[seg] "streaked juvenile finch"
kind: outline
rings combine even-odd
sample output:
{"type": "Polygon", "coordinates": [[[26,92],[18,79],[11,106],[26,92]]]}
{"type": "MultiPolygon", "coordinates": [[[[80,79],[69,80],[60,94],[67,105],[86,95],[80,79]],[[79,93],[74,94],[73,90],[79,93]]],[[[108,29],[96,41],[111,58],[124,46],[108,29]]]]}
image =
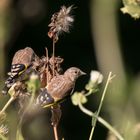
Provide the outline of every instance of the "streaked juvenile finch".
{"type": "Polygon", "coordinates": [[[60,75],[56,76],[50,81],[45,89],[42,89],[42,93],[41,91],[39,95],[37,98],[37,104],[40,104],[42,106],[52,103],[53,102],[51,101],[56,102],[62,99],[63,99],[72,93],[73,89],[74,89],[76,80],[81,76],[86,74],[78,68],[76,67],[72,67],[68,69],[67,69],[63,75],[60,75]]]}
{"type": "Polygon", "coordinates": [[[32,48],[28,47],[25,48],[20,50],[16,52],[13,58],[11,66],[11,70],[8,74],[9,76],[6,81],[5,84],[5,86],[3,90],[2,91],[3,94],[7,94],[7,93],[9,89],[17,80],[25,71],[27,71],[32,64],[33,60],[34,62],[35,57],[37,57],[32,48]]]}

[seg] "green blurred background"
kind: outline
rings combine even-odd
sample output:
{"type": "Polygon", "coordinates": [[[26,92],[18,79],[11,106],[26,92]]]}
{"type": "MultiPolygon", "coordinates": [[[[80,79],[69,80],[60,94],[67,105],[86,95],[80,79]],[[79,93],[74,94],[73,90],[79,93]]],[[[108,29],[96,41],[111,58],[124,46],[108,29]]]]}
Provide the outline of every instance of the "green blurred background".
{"type": "MultiPolygon", "coordinates": [[[[64,58],[63,66],[64,70],[72,66],[76,66],[85,71],[88,75],[79,79],[77,82],[75,90],[79,91],[83,89],[89,78],[92,69],[101,71],[106,79],[107,74],[111,71],[117,76],[113,81],[107,94],[105,102],[102,110],[101,115],[121,132],[126,136],[129,131],[129,127],[138,124],[139,120],[139,104],[140,106],[139,100],[140,92],[139,83],[140,79],[139,75],[140,65],[139,58],[140,50],[139,46],[140,44],[139,38],[140,30],[140,20],[135,20],[128,15],[122,14],[120,10],[122,6],[122,2],[117,0],[80,0],[13,0],[0,0],[0,65],[1,63],[0,70],[1,85],[3,85],[6,74],[10,69],[10,65],[14,54],[17,50],[27,46],[32,47],[39,56],[45,55],[45,46],[49,49],[50,56],[52,53],[52,42],[47,35],[48,30],[48,25],[50,22],[51,17],[53,13],[58,11],[62,5],[69,6],[73,4],[75,8],[72,13],[74,16],[75,21],[71,29],[69,34],[63,34],[56,45],[56,54],[64,58]],[[127,125],[129,121],[130,125],[127,125]]],[[[80,111],[77,107],[73,106],[70,99],[62,104],[62,110],[63,112],[60,124],[60,135],[66,139],[64,140],[87,140],[89,136],[91,127],[91,119],[80,111]]],[[[30,135],[28,140],[49,140],[54,139],[47,135],[52,135],[52,131],[50,127],[46,132],[47,127],[43,125],[46,123],[50,124],[49,120],[45,114],[35,120],[43,126],[35,129],[42,132],[33,136],[28,131],[27,124],[23,131],[25,136],[30,135]]],[[[91,96],[86,106],[86,107],[94,111],[98,108],[99,100],[100,102],[101,93],[91,96]]],[[[98,123],[97,124],[94,139],[106,140],[108,130],[98,123]]],[[[2,101],[3,98],[0,96],[2,101]]]]}

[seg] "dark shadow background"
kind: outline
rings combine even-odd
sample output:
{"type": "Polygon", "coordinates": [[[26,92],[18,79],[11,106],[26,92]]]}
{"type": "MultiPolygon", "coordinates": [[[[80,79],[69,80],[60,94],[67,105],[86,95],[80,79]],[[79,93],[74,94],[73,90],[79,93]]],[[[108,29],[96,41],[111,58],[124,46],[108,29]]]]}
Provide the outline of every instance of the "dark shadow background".
{"type": "MultiPolygon", "coordinates": [[[[92,39],[91,32],[90,17],[89,12],[90,0],[83,1],[75,0],[40,0],[40,2],[37,0],[34,1],[32,0],[25,1],[28,7],[27,15],[23,15],[22,8],[23,0],[13,0],[13,13],[14,17],[10,40],[7,45],[6,49],[6,53],[7,65],[6,72],[10,70],[10,65],[13,56],[15,52],[19,49],[29,46],[33,48],[36,53],[40,56],[45,55],[45,47],[49,48],[50,56],[52,52],[52,42],[47,35],[48,30],[48,24],[50,23],[50,19],[53,13],[59,10],[62,5],[68,6],[73,5],[76,7],[73,12],[74,17],[75,21],[71,29],[69,34],[63,34],[56,45],[56,54],[64,58],[63,68],[66,69],[69,67],[74,66],[78,67],[84,71],[88,74],[86,77],[83,77],[77,81],[77,85],[75,90],[82,90],[87,82],[89,77],[89,74],[92,69],[98,69],[94,53],[94,42],[92,39]],[[42,7],[39,13],[34,16],[33,17],[31,11],[36,8],[35,1],[42,3],[42,7]]],[[[140,69],[140,49],[139,47],[140,43],[139,39],[140,29],[140,20],[136,20],[132,19],[129,15],[123,15],[119,9],[122,5],[118,8],[119,35],[121,42],[121,48],[123,55],[126,69],[127,67],[127,72],[130,72],[132,74],[138,74],[140,69]]],[[[67,140],[78,140],[76,139],[87,140],[91,129],[91,118],[82,113],[78,108],[72,105],[72,104],[69,98],[65,103],[62,104],[62,109],[63,113],[60,125],[60,134],[67,140]]],[[[102,140],[105,140],[106,135],[107,131],[102,125],[98,124],[97,125],[95,132],[94,138],[102,140]]],[[[94,107],[93,99],[87,105],[87,107],[93,110],[97,109],[96,103],[94,107]]],[[[44,136],[41,136],[39,140],[44,140],[44,136]]]]}

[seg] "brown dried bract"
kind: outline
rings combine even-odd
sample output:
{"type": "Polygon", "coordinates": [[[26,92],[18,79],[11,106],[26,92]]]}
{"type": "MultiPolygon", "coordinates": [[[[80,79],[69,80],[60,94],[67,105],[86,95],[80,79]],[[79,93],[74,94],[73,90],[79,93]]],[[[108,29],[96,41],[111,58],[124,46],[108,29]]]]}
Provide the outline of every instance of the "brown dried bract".
{"type": "Polygon", "coordinates": [[[43,64],[40,68],[39,70],[41,83],[41,87],[46,87],[47,85],[47,83],[49,83],[53,77],[53,64],[54,66],[54,71],[55,69],[54,74],[55,76],[61,74],[63,70],[62,71],[61,64],[63,61],[64,60],[60,57],[55,57],[53,60],[52,56],[51,58],[43,57],[41,60],[42,64],[43,64]],[[52,61],[54,60],[54,62],[52,61]]]}

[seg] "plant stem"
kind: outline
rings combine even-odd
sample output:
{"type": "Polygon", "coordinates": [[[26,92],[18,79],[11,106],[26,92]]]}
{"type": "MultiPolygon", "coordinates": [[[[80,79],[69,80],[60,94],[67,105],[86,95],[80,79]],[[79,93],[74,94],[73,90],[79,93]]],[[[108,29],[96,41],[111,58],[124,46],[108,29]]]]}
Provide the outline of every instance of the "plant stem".
{"type": "Polygon", "coordinates": [[[90,90],[86,93],[84,94],[86,97],[98,91],[98,89],[92,90],[94,89],[90,90]]]}
{"type": "Polygon", "coordinates": [[[93,133],[90,134],[93,135],[96,124],[97,120],[97,118],[98,117],[101,110],[101,108],[103,104],[104,99],[107,89],[108,86],[111,79],[112,73],[111,71],[108,76],[106,84],[104,89],[103,92],[99,106],[97,112],[96,116],[97,115],[97,116],[95,119],[95,121],[93,127],[93,131],[92,129],[93,133]]]}
{"type": "Polygon", "coordinates": [[[7,108],[15,99],[15,97],[11,96],[10,98],[3,108],[0,112],[1,113],[3,113],[7,108]]]}
{"type": "Polygon", "coordinates": [[[89,90],[88,92],[84,94],[86,97],[92,94],[92,90],[89,90]]]}
{"type": "Polygon", "coordinates": [[[116,129],[114,128],[106,121],[101,117],[96,115],[91,111],[85,108],[81,103],[80,101],[78,105],[80,109],[80,110],[86,114],[91,117],[95,117],[98,121],[99,122],[103,125],[109,130],[120,140],[124,140],[124,139],[116,129]]]}
{"type": "Polygon", "coordinates": [[[54,118],[52,118],[56,115],[55,111],[55,107],[53,106],[51,106],[52,119],[51,119],[54,133],[54,136],[55,140],[59,140],[57,128],[58,124],[58,122],[56,123],[52,122],[54,121],[54,118]]]}
{"type": "Polygon", "coordinates": [[[111,79],[112,73],[111,71],[108,76],[108,78],[103,92],[101,100],[99,106],[97,113],[97,117],[99,115],[101,108],[103,104],[104,99],[107,89],[108,86],[110,81],[112,78],[111,79]]]}
{"type": "Polygon", "coordinates": [[[55,140],[58,140],[58,136],[57,127],[56,125],[54,126],[53,127],[53,128],[55,140]]]}
{"type": "Polygon", "coordinates": [[[53,55],[52,53],[53,61],[53,78],[55,74],[55,38],[53,38],[53,55]]]}
{"type": "Polygon", "coordinates": [[[47,75],[47,78],[46,85],[48,85],[49,79],[49,73],[48,75],[49,69],[49,62],[48,49],[46,47],[46,54],[47,62],[47,66],[45,75],[47,75]]]}
{"type": "Polygon", "coordinates": [[[94,131],[94,127],[92,127],[90,134],[89,140],[92,140],[93,135],[94,131]]]}

